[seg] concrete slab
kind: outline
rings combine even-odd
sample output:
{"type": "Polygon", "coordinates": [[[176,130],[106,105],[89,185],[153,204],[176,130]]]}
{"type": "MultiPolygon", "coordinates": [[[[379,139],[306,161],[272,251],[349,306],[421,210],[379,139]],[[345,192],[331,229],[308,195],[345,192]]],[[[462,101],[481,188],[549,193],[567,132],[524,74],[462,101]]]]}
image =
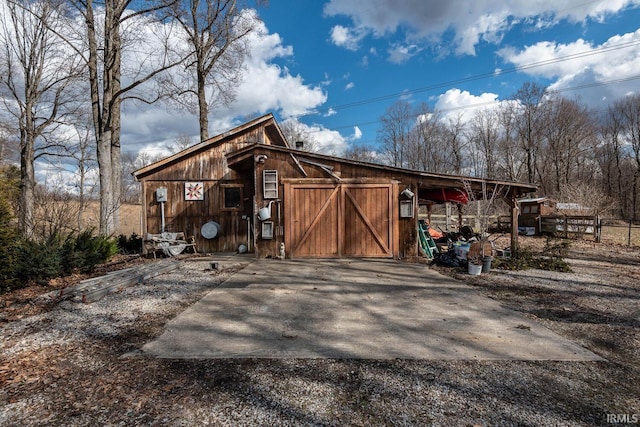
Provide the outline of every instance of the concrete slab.
{"type": "Polygon", "coordinates": [[[256,260],[167,324],[165,332],[157,339],[145,345],[142,351],[148,355],[161,358],[313,358],[483,360],[604,360],[595,354],[488,298],[463,283],[444,276],[423,265],[386,260],[256,260]]]}

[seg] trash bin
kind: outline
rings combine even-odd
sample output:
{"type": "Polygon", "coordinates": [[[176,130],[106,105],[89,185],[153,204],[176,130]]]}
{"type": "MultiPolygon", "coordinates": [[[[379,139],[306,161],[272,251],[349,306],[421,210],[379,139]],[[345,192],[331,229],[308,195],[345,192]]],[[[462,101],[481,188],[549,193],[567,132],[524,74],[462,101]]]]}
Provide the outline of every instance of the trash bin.
{"type": "Polygon", "coordinates": [[[482,273],[489,273],[491,269],[492,257],[493,256],[485,256],[483,259],[482,269],[482,273]]]}
{"type": "Polygon", "coordinates": [[[473,275],[480,275],[482,271],[483,266],[474,264],[471,262],[469,262],[468,265],[468,274],[473,275]]]}

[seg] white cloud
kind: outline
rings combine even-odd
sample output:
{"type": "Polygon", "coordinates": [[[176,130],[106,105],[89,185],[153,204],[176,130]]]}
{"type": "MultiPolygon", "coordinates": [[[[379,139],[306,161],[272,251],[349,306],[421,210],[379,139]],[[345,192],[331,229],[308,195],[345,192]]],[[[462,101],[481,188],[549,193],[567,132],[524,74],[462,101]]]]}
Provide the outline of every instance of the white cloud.
{"type": "Polygon", "coordinates": [[[640,65],[640,29],[635,32],[613,37],[600,45],[594,45],[581,39],[569,44],[561,44],[550,42],[541,42],[518,51],[514,49],[502,49],[499,53],[505,61],[512,62],[517,68],[533,64],[544,64],[536,67],[525,67],[521,71],[533,76],[558,80],[550,86],[551,90],[563,91],[572,88],[581,87],[580,94],[584,101],[592,105],[599,103],[604,99],[616,99],[630,92],[638,92],[638,82],[632,78],[637,76],[640,65]],[[606,83],[623,80],[613,86],[606,83]]]}
{"type": "Polygon", "coordinates": [[[348,28],[341,25],[335,25],[330,32],[330,41],[337,46],[353,51],[356,51],[359,47],[359,43],[366,35],[366,31],[360,28],[348,28]]]}
{"type": "Polygon", "coordinates": [[[354,131],[353,135],[349,138],[351,141],[361,139],[363,135],[362,132],[358,126],[354,126],[354,131]]]}
{"type": "Polygon", "coordinates": [[[228,112],[221,111],[231,116],[244,116],[254,113],[265,113],[269,111],[280,111],[281,115],[285,117],[307,113],[326,101],[327,96],[320,87],[308,86],[300,75],[292,76],[287,69],[283,69],[270,61],[276,58],[293,56],[293,49],[289,46],[283,46],[279,34],[269,34],[264,23],[260,23],[256,31],[252,33],[249,40],[251,52],[249,58],[246,62],[243,81],[239,87],[236,100],[228,112]]]}
{"type": "Polygon", "coordinates": [[[388,50],[389,56],[388,58],[391,63],[401,64],[406,62],[414,56],[418,54],[422,49],[416,45],[400,45],[396,44],[388,50]]]}
{"type": "Polygon", "coordinates": [[[347,146],[347,141],[339,132],[325,128],[324,126],[315,124],[310,126],[303,124],[301,124],[311,136],[315,144],[317,151],[320,153],[332,155],[339,155],[343,153],[347,146]]]}
{"type": "MultiPolygon", "coordinates": [[[[263,22],[257,21],[257,28],[249,37],[249,54],[244,62],[242,80],[238,87],[235,101],[228,107],[219,107],[210,111],[209,134],[213,136],[238,124],[238,118],[273,112],[285,117],[307,113],[324,103],[327,97],[321,86],[330,84],[329,76],[320,86],[307,85],[301,75],[292,75],[287,68],[283,68],[274,63],[275,60],[293,56],[293,48],[283,44],[281,37],[277,34],[271,34],[263,22]]],[[[172,142],[179,135],[199,136],[198,117],[183,110],[178,111],[174,110],[168,111],[163,104],[147,105],[137,105],[125,103],[122,117],[123,147],[130,151],[136,151],[149,144],[165,145],[172,142]]],[[[135,57],[126,57],[132,62],[135,57]]]]}
{"type": "Polygon", "coordinates": [[[349,82],[345,87],[345,91],[348,90],[349,90],[355,87],[355,83],[351,82],[349,82]]]}
{"type": "MultiPolygon", "coordinates": [[[[533,29],[552,26],[563,20],[574,22],[582,22],[588,19],[598,21],[610,14],[615,14],[632,5],[640,6],[640,0],[600,0],[581,3],[577,5],[574,0],[559,0],[552,2],[542,2],[527,0],[515,0],[507,2],[503,0],[450,0],[445,2],[440,0],[329,0],[324,7],[324,13],[329,16],[347,16],[354,22],[353,26],[361,31],[370,31],[378,37],[403,31],[407,40],[424,40],[435,43],[447,32],[453,31],[454,48],[458,54],[475,54],[475,46],[481,41],[496,43],[500,41],[503,34],[511,29],[514,24],[522,23],[533,29]]],[[[342,27],[342,32],[347,34],[353,29],[342,27]]]]}
{"type": "Polygon", "coordinates": [[[497,107],[499,103],[497,94],[489,93],[484,93],[480,95],[474,95],[467,91],[462,91],[459,89],[451,89],[438,97],[434,107],[436,111],[442,112],[444,118],[449,117],[456,117],[461,114],[463,122],[467,122],[472,119],[478,110],[497,107]]]}

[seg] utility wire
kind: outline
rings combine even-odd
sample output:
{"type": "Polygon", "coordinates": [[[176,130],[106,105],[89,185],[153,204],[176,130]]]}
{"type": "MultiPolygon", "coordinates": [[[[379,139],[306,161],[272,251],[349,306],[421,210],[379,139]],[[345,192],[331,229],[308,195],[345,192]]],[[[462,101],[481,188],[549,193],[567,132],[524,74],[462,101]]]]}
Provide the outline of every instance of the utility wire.
{"type": "MultiPolygon", "coordinates": [[[[640,79],[640,73],[638,75],[601,82],[597,82],[575,86],[554,90],[553,93],[558,93],[574,91],[613,84],[621,83],[634,80],[640,79]]],[[[501,101],[487,101],[482,102],[435,110],[434,113],[444,113],[462,110],[473,109],[485,106],[487,106],[499,103],[501,101]]],[[[371,120],[373,121],[359,122],[355,124],[348,124],[337,126],[332,126],[330,130],[338,130],[352,128],[356,126],[360,127],[377,124],[381,120],[371,120]]],[[[320,130],[310,130],[310,132],[320,132],[326,129],[322,129],[320,130]]]]}
{"type": "Polygon", "coordinates": [[[598,48],[572,54],[561,57],[539,61],[524,65],[507,68],[503,70],[483,73],[467,77],[434,84],[432,85],[361,100],[336,106],[327,107],[322,109],[316,109],[304,114],[289,116],[292,118],[298,118],[351,108],[355,107],[379,102],[403,96],[421,93],[455,85],[471,82],[497,76],[498,75],[513,73],[551,65],[567,61],[623,49],[640,45],[640,40],[636,40],[598,48]]]}

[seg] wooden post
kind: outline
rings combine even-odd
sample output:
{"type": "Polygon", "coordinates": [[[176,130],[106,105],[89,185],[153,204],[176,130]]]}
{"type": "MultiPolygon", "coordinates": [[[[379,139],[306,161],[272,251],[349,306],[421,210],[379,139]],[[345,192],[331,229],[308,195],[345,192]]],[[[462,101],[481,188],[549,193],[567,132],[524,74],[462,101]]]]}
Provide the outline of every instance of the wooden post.
{"type": "Polygon", "coordinates": [[[514,195],[510,197],[505,197],[505,202],[509,205],[510,209],[511,231],[511,239],[510,243],[511,255],[514,256],[517,254],[519,248],[518,241],[518,205],[517,200],[514,195]]]}

